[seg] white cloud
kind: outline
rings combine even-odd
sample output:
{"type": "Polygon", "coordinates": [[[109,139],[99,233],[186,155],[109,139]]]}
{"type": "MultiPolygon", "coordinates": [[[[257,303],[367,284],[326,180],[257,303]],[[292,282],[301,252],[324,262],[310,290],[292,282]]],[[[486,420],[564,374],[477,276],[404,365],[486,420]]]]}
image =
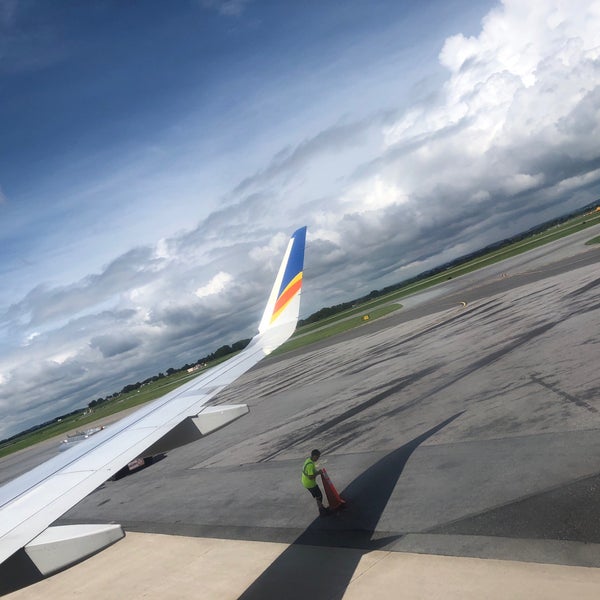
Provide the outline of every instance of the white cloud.
{"type": "Polygon", "coordinates": [[[272,236],[267,244],[253,247],[249,253],[249,257],[254,263],[275,267],[277,262],[281,260],[281,256],[287,245],[289,237],[285,234],[281,232],[278,232],[272,236]]]}
{"type": "Polygon", "coordinates": [[[537,187],[543,183],[545,178],[544,174],[540,173],[534,175],[519,173],[512,175],[510,175],[502,181],[501,186],[508,194],[512,195],[537,187]]]}
{"type": "Polygon", "coordinates": [[[379,174],[374,177],[355,185],[345,194],[341,198],[341,202],[349,212],[353,212],[360,213],[371,210],[380,210],[391,205],[399,205],[408,202],[408,196],[398,185],[386,180],[379,174]]]}
{"type": "Polygon", "coordinates": [[[195,295],[199,298],[204,298],[208,296],[217,295],[221,293],[226,289],[233,278],[229,273],[223,272],[219,272],[205,285],[200,287],[195,291],[195,295]]]}
{"type": "Polygon", "coordinates": [[[527,172],[521,170],[552,152],[569,160],[589,159],[597,156],[600,67],[597,59],[600,47],[597,35],[600,25],[598,2],[507,2],[490,12],[479,35],[467,38],[460,33],[447,39],[440,53],[440,61],[449,71],[450,77],[436,106],[412,108],[383,133],[389,149],[408,144],[414,144],[414,150],[393,163],[394,177],[403,184],[408,195],[429,196],[448,187],[468,191],[469,197],[481,190],[487,192],[500,191],[512,195],[552,182],[554,173],[543,173],[544,163],[527,172]]]}
{"type": "Polygon", "coordinates": [[[28,345],[29,344],[38,337],[38,336],[42,334],[38,331],[34,331],[26,335],[24,345],[28,345]]]}
{"type": "Polygon", "coordinates": [[[169,259],[173,258],[173,252],[169,244],[169,240],[165,238],[161,238],[156,244],[155,253],[155,257],[158,259],[169,259]]]}
{"type": "Polygon", "coordinates": [[[60,365],[64,363],[68,360],[76,356],[76,351],[66,351],[49,357],[48,360],[55,363],[60,365]]]}

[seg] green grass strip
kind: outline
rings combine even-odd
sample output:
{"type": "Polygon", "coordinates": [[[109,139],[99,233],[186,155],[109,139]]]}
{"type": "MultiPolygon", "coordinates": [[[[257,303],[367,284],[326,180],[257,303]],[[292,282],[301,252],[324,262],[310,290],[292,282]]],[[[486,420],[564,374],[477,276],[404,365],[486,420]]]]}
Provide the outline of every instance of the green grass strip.
{"type": "Polygon", "coordinates": [[[347,331],[367,324],[375,320],[401,308],[401,304],[389,304],[370,310],[361,310],[363,311],[352,310],[353,316],[348,317],[348,310],[334,322],[324,326],[316,330],[311,325],[308,332],[302,328],[289,340],[273,352],[272,356],[285,353],[347,331]]]}

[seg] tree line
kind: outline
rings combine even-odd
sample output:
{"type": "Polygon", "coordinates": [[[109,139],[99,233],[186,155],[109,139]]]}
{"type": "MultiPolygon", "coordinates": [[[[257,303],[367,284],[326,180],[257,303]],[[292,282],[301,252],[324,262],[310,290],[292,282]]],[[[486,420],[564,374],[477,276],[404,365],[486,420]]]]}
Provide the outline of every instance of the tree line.
{"type": "Polygon", "coordinates": [[[0,440],[0,447],[9,445],[16,441],[17,439],[54,424],[61,422],[62,420],[72,416],[84,413],[88,409],[94,409],[122,395],[136,390],[149,383],[154,382],[179,372],[186,371],[190,368],[199,365],[206,365],[211,362],[225,357],[243,349],[248,345],[251,340],[250,338],[240,340],[230,345],[226,344],[222,346],[191,364],[186,364],[178,368],[169,367],[165,373],[161,372],[140,382],[125,385],[121,390],[108,395],[104,397],[100,397],[88,403],[87,409],[80,408],[54,418],[38,425],[33,426],[10,437],[0,440]]]}
{"type": "Polygon", "coordinates": [[[104,403],[121,395],[129,393],[138,389],[145,385],[184,371],[197,366],[205,366],[209,363],[240,351],[244,349],[250,342],[250,338],[240,340],[230,345],[226,344],[191,364],[187,363],[178,368],[170,367],[164,372],[166,373],[161,372],[142,381],[126,385],[119,391],[102,398],[99,398],[88,403],[88,408],[93,409],[100,406],[104,403]]]}

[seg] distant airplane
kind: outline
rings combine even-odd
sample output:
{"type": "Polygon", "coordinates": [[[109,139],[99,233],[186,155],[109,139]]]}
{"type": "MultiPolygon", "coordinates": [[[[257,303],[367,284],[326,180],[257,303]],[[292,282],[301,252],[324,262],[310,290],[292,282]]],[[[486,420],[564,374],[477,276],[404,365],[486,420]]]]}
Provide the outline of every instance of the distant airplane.
{"type": "Polygon", "coordinates": [[[249,411],[247,405],[224,405],[204,407],[210,399],[289,338],[295,329],[299,314],[306,231],[304,226],[293,234],[287,247],[259,326],[258,334],[242,352],[110,426],[89,436],[72,447],[0,488],[0,564],[23,550],[43,575],[49,575],[91,555],[123,537],[124,533],[120,525],[74,525],[49,527],[54,521],[134,459],[154,456],[195,440],[231,422],[249,411]]]}
{"type": "Polygon", "coordinates": [[[59,451],[64,451],[76,444],[81,442],[93,435],[104,429],[104,425],[99,427],[90,428],[84,431],[78,431],[73,434],[67,434],[67,437],[63,440],[61,442],[59,446],[59,451]]]}

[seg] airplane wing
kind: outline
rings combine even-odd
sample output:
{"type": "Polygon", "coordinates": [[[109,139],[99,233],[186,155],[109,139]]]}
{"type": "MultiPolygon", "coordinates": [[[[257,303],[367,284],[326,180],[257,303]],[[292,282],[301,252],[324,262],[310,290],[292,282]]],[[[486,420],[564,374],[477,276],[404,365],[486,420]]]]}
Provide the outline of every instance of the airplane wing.
{"type": "Polygon", "coordinates": [[[306,226],[295,231],[289,242],[259,326],[259,332],[245,349],[233,357],[101,431],[0,488],[0,565],[22,548],[45,576],[96,552],[124,535],[120,526],[77,525],[48,527],[58,518],[135,458],[154,455],[196,439],[232,421],[248,411],[247,405],[205,407],[206,402],[289,338],[295,329],[299,313],[303,268],[306,226]]]}

